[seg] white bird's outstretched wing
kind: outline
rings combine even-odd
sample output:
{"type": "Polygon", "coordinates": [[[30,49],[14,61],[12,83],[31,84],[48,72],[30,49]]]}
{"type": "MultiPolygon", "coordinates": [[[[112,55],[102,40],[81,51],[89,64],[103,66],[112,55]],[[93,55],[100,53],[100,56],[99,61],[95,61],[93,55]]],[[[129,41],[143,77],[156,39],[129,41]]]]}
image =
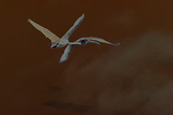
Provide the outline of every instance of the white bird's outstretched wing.
{"type": "Polygon", "coordinates": [[[91,40],[97,41],[102,43],[111,44],[109,45],[119,46],[120,44],[121,43],[114,44],[105,40],[101,38],[93,37],[84,37],[79,39],[87,39],[93,41],[91,40]]]}
{"type": "Polygon", "coordinates": [[[28,22],[32,24],[32,25],[46,36],[46,37],[50,39],[52,43],[58,43],[60,39],[59,37],[58,37],[53,33],[49,30],[42,26],[36,23],[30,19],[28,19],[28,22]]]}
{"type": "Polygon", "coordinates": [[[62,40],[68,40],[71,35],[79,26],[83,20],[84,18],[84,14],[82,14],[82,16],[78,18],[72,27],[66,32],[62,38],[62,40]]]}
{"type": "Polygon", "coordinates": [[[67,60],[70,54],[74,47],[74,45],[68,45],[64,51],[64,52],[60,59],[59,63],[61,63],[67,60]]]}

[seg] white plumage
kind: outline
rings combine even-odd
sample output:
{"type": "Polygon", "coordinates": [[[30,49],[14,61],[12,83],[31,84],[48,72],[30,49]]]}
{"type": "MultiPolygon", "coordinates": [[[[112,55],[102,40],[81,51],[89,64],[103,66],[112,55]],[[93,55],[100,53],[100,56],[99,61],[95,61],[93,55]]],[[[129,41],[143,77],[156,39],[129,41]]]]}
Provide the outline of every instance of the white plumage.
{"type": "Polygon", "coordinates": [[[47,38],[51,40],[51,48],[59,48],[63,47],[67,45],[67,47],[65,49],[63,54],[60,59],[59,63],[61,63],[67,60],[70,54],[74,47],[75,46],[82,46],[88,43],[94,43],[98,45],[100,45],[100,43],[99,42],[108,44],[116,46],[120,45],[120,43],[116,44],[113,44],[101,38],[93,37],[83,37],[79,39],[74,42],[69,42],[68,40],[69,38],[72,34],[79,26],[83,20],[84,18],[84,14],[82,14],[82,16],[78,18],[71,28],[60,38],[53,33],[51,31],[44,27],[38,24],[30,19],[28,19],[28,22],[32,24],[35,28],[45,35],[47,38]]]}

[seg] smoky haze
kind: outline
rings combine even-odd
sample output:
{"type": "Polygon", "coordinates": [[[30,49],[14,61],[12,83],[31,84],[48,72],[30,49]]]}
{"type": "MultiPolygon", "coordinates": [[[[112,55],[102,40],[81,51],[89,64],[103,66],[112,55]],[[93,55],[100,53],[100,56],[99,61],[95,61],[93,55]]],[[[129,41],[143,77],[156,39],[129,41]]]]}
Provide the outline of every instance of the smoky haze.
{"type": "Polygon", "coordinates": [[[58,115],[56,114],[65,115],[98,115],[102,114],[113,115],[173,115],[173,95],[172,90],[173,86],[172,82],[173,54],[173,36],[172,32],[173,28],[173,12],[172,1],[168,0],[163,1],[149,0],[144,1],[128,0],[124,1],[90,0],[28,0],[14,0],[16,1],[3,0],[0,5],[1,23],[0,56],[0,103],[0,115],[58,115]],[[85,12],[84,20],[77,30],[73,33],[69,40],[74,41],[82,37],[93,36],[102,38],[113,43],[121,42],[121,46],[115,47],[110,45],[102,44],[98,46],[94,44],[88,44],[83,47],[75,47],[67,61],[63,63],[59,64],[59,60],[65,48],[53,50],[49,48],[50,41],[30,24],[27,21],[28,18],[47,28],[60,37],[72,26],[75,20],[85,12]]]}
{"type": "Polygon", "coordinates": [[[173,87],[172,78],[171,65],[173,54],[171,50],[173,47],[171,43],[173,41],[171,37],[168,37],[157,32],[149,32],[139,38],[139,39],[132,43],[126,43],[120,46],[125,48],[114,48],[103,55],[99,56],[89,64],[84,67],[79,71],[78,64],[74,69],[74,63],[71,63],[71,67],[67,68],[65,72],[65,78],[64,83],[66,87],[68,83],[69,93],[67,96],[66,100],[72,100],[75,102],[82,102],[87,104],[92,103],[94,108],[101,113],[106,112],[113,114],[117,114],[130,115],[139,114],[154,115],[152,114],[162,115],[166,113],[171,115],[173,106],[172,102],[172,98],[173,94],[171,90],[173,87]],[[95,99],[93,103],[93,98],[95,99]]]}

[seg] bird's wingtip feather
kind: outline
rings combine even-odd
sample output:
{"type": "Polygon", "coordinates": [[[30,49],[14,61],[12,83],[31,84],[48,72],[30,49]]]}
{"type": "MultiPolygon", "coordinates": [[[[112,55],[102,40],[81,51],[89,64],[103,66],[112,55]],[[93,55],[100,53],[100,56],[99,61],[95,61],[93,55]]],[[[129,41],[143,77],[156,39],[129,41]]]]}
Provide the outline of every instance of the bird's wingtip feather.
{"type": "Polygon", "coordinates": [[[59,61],[59,64],[64,62],[66,61],[59,61]]]}
{"type": "Polygon", "coordinates": [[[81,17],[83,19],[85,15],[84,12],[81,17]]]}
{"type": "Polygon", "coordinates": [[[31,23],[32,21],[32,20],[28,18],[28,20],[27,21],[31,23]]]}
{"type": "Polygon", "coordinates": [[[68,59],[61,58],[59,62],[60,63],[62,63],[66,61],[68,59]]]}

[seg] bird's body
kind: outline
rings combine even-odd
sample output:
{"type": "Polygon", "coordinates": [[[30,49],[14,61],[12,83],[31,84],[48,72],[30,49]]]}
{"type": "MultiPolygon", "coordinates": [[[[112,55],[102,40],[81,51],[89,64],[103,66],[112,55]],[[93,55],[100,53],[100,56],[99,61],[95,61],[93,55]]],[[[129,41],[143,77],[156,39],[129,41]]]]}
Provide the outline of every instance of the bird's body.
{"type": "Polygon", "coordinates": [[[94,43],[98,45],[100,45],[100,43],[98,42],[100,42],[113,45],[117,46],[121,44],[117,43],[119,44],[113,44],[101,38],[91,37],[83,37],[73,42],[69,42],[69,40],[68,40],[72,33],[78,28],[80,24],[83,21],[84,17],[84,13],[82,16],[78,18],[72,27],[66,32],[62,38],[60,38],[50,31],[44,27],[43,27],[40,25],[36,23],[30,19],[28,19],[29,24],[30,23],[37,29],[41,32],[48,38],[51,40],[51,45],[50,43],[51,48],[61,48],[67,45],[66,49],[64,51],[63,55],[61,56],[60,63],[66,61],[68,58],[71,52],[75,45],[76,46],[83,46],[87,44],[88,43],[94,43]]]}
{"type": "Polygon", "coordinates": [[[60,40],[60,41],[57,45],[56,47],[59,48],[61,48],[69,44],[69,41],[65,40],[60,40]]]}

